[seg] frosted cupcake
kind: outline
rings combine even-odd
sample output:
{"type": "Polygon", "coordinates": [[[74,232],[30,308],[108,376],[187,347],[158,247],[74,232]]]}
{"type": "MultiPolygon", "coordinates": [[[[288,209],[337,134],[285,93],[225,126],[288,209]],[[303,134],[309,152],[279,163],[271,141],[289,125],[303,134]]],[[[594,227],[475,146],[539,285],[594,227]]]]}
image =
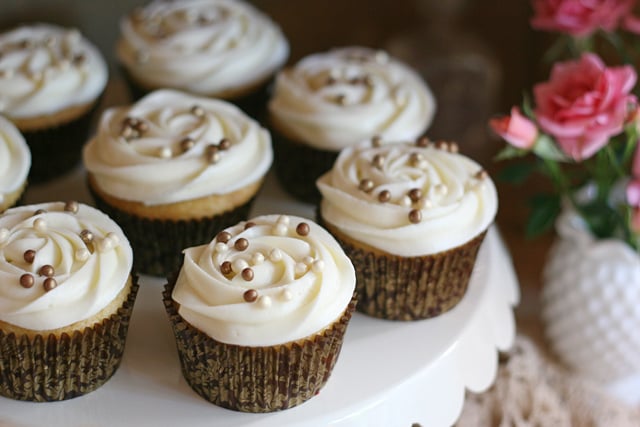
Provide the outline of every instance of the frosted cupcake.
{"type": "Polygon", "coordinates": [[[27,145],[23,137],[13,124],[0,115],[0,213],[13,206],[19,201],[27,185],[27,179],[28,173],[31,163],[31,156],[27,145]]]}
{"type": "Polygon", "coordinates": [[[129,321],[137,290],[136,279],[131,275],[132,251],[121,229],[105,215],[94,208],[74,202],[56,202],[12,208],[0,216],[0,395],[14,399],[33,401],[55,401],[68,399],[88,393],[103,385],[115,372],[122,358],[129,321]]]}
{"type": "Polygon", "coordinates": [[[122,226],[131,242],[136,256],[136,270],[148,274],[163,275],[174,272],[181,262],[181,252],[184,248],[207,242],[221,229],[246,218],[256,195],[272,162],[271,139],[269,133],[235,106],[224,101],[202,98],[175,91],[161,90],[149,94],[133,105],[109,109],[103,114],[96,134],[85,147],[83,157],[89,176],[89,187],[99,208],[108,214],[122,226]]]}
{"type": "Polygon", "coordinates": [[[107,82],[108,74],[106,64],[98,50],[75,29],[68,29],[48,24],[24,25],[0,35],[0,112],[16,125],[26,139],[32,153],[31,182],[41,182],[66,172],[79,163],[81,148],[86,139],[92,115],[107,82]]]}
{"type": "Polygon", "coordinates": [[[269,215],[257,217],[221,231],[210,243],[185,250],[183,264],[178,276],[166,286],[164,301],[174,332],[184,377],[194,391],[212,403],[235,410],[249,412],[269,412],[293,407],[313,397],[325,384],[336,362],[354,305],[355,272],[351,263],[333,237],[325,230],[309,220],[292,216],[269,215]]]}
{"type": "Polygon", "coordinates": [[[479,164],[457,152],[457,145],[445,142],[431,143],[424,137],[415,142],[384,145],[365,143],[343,150],[332,169],[317,181],[322,197],[319,213],[321,223],[336,236],[356,267],[357,279],[358,310],[373,316],[397,320],[412,320],[433,317],[454,307],[465,294],[478,250],[489,226],[493,223],[497,210],[497,194],[494,184],[479,164]]]}
{"type": "Polygon", "coordinates": [[[275,155],[275,168],[282,185],[293,195],[305,201],[316,201],[319,197],[314,181],[322,174],[330,169],[340,150],[376,136],[384,141],[392,141],[415,138],[424,134],[431,122],[435,109],[435,101],[428,86],[417,73],[384,52],[361,47],[346,47],[308,56],[295,65],[280,72],[277,77],[273,96],[269,104],[269,121],[274,131],[275,155]]]}
{"type": "Polygon", "coordinates": [[[279,27],[265,15],[248,3],[237,0],[180,0],[171,2],[155,1],[142,8],[135,10],[121,21],[121,35],[117,47],[117,55],[128,77],[135,99],[154,89],[172,88],[200,95],[231,100],[252,116],[266,104],[266,86],[276,72],[286,61],[289,51],[288,43],[279,27]]]}

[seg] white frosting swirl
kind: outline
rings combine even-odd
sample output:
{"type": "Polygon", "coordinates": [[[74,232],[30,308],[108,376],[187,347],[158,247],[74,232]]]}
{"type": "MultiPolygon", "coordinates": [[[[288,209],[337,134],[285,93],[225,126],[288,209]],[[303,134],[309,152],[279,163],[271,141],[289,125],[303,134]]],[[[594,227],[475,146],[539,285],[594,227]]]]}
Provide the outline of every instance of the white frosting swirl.
{"type": "Polygon", "coordinates": [[[39,331],[57,329],[89,318],[99,312],[111,302],[125,286],[132,267],[132,250],[120,228],[107,216],[96,209],[79,203],[77,213],[65,210],[65,203],[57,202],[26,206],[10,209],[0,216],[0,320],[27,329],[39,331]],[[47,292],[43,285],[45,278],[38,273],[44,265],[52,265],[57,286],[47,292]],[[30,274],[34,281],[33,287],[26,288],[21,285],[22,274],[30,274]],[[85,244],[80,236],[84,229],[93,233],[93,243],[85,244]],[[27,262],[25,254],[29,249],[36,252],[32,263],[27,262]],[[47,210],[43,213],[36,213],[39,209],[47,210]]]}
{"type": "Polygon", "coordinates": [[[435,110],[435,100],[429,88],[419,75],[400,62],[390,57],[384,52],[361,47],[347,47],[309,56],[291,68],[279,73],[269,107],[274,125],[288,136],[320,149],[336,151],[377,135],[392,140],[412,139],[423,134],[431,123],[435,110]]]}
{"type": "Polygon", "coordinates": [[[497,194],[494,184],[478,164],[465,156],[432,146],[422,148],[412,144],[385,144],[377,148],[365,143],[342,151],[332,169],[318,180],[318,188],[322,194],[321,213],[325,221],[349,237],[383,251],[400,256],[421,256],[440,252],[465,243],[485,231],[494,220],[497,210],[497,194]],[[413,219],[421,217],[420,221],[413,223],[409,215],[413,209],[413,219]],[[389,193],[380,195],[384,190],[389,193]]]}
{"type": "Polygon", "coordinates": [[[95,178],[100,189],[113,196],[150,205],[164,204],[188,200],[215,194],[227,194],[263,179],[272,162],[271,139],[269,133],[235,106],[223,101],[197,97],[183,93],[169,90],[161,90],[149,94],[132,106],[108,109],[102,116],[97,133],[84,148],[83,157],[86,168],[95,178]],[[144,124],[127,126],[127,119],[133,119],[144,124]],[[224,139],[230,144],[228,149],[219,148],[224,139]],[[188,146],[183,146],[186,139],[190,141],[188,146]]]}
{"type": "Polygon", "coordinates": [[[24,138],[13,124],[0,115],[0,206],[2,205],[5,195],[13,193],[19,190],[22,185],[26,182],[31,162],[31,157],[29,149],[24,138]]]}
{"type": "Polygon", "coordinates": [[[94,101],[104,89],[108,76],[107,66],[98,50],[76,30],[63,28],[47,24],[35,24],[28,26],[22,26],[0,35],[0,112],[12,118],[36,117],[57,112],[70,107],[88,104],[94,101]]]}
{"type": "Polygon", "coordinates": [[[245,229],[245,222],[229,228],[231,239],[225,244],[214,239],[210,244],[187,249],[173,294],[173,299],[180,304],[179,313],[186,321],[218,341],[245,346],[269,346],[302,339],[320,331],[339,319],[351,300],[355,287],[354,267],[334,238],[325,230],[309,220],[292,216],[267,215],[249,220],[256,225],[245,229]],[[300,223],[306,223],[310,229],[308,235],[301,235],[296,231],[300,223]],[[236,242],[243,238],[249,242],[245,250],[236,249],[236,242]],[[246,268],[251,268],[253,278],[247,281],[241,271],[246,268]],[[245,299],[245,293],[254,289],[256,298],[245,299]],[[225,271],[224,261],[231,262],[232,272],[225,271]]]}
{"type": "Polygon", "coordinates": [[[218,97],[235,97],[238,91],[250,88],[267,80],[288,58],[289,46],[279,27],[265,15],[249,4],[239,0],[190,0],[186,1],[154,1],[142,9],[138,9],[121,21],[121,37],[117,47],[117,53],[120,60],[137,81],[152,88],[169,87],[204,95],[214,95],[218,97]]]}

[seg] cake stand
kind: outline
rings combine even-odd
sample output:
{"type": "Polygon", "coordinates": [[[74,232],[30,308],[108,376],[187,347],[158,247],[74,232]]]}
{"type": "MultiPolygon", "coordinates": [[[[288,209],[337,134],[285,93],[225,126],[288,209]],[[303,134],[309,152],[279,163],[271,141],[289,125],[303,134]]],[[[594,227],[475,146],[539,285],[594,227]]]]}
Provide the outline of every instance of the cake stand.
{"type": "MultiPolygon", "coordinates": [[[[415,423],[431,427],[451,426],[460,414],[466,390],[480,392],[488,388],[496,377],[499,350],[508,350],[516,337],[513,307],[519,300],[518,285],[510,257],[496,230],[491,229],[482,245],[467,293],[454,309],[433,319],[411,322],[386,321],[355,313],[349,326],[340,356],[331,377],[319,394],[298,407],[270,414],[244,414],[220,408],[205,401],[192,391],[182,377],[176,349],[161,297],[163,282],[161,278],[143,276],[130,327],[123,361],[118,371],[104,386],[89,394],[69,401],[50,403],[19,402],[0,397],[0,427],[63,427],[159,426],[274,427],[408,427],[415,423]]],[[[73,199],[90,203],[83,171],[79,170],[43,187],[29,188],[26,203],[73,199]]],[[[282,213],[314,218],[314,206],[294,202],[283,193],[271,174],[254,207],[253,214],[282,213]]]]}

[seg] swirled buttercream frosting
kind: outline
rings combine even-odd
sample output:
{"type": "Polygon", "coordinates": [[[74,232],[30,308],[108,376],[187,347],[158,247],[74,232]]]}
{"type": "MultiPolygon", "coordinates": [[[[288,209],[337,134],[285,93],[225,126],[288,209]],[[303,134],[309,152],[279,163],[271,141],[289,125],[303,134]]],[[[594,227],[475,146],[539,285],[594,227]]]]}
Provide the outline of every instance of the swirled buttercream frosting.
{"type": "Polygon", "coordinates": [[[429,87],[419,75],[401,62],[391,57],[385,52],[362,47],[346,47],[308,56],[291,68],[285,69],[277,75],[273,98],[269,105],[272,120],[277,128],[287,136],[320,149],[335,151],[378,135],[388,140],[413,139],[423,134],[431,123],[435,110],[435,101],[429,87]]]}
{"type": "Polygon", "coordinates": [[[24,138],[13,124],[0,115],[0,206],[2,206],[6,194],[11,194],[19,190],[22,185],[26,182],[31,162],[31,157],[30,152],[24,138]]]}
{"type": "Polygon", "coordinates": [[[57,329],[85,320],[98,313],[114,299],[126,284],[132,268],[132,251],[128,241],[116,223],[95,208],[74,202],[56,202],[12,208],[0,216],[0,320],[22,328],[39,331],[57,329]]]}
{"type": "Polygon", "coordinates": [[[417,143],[377,144],[366,142],[342,151],[332,169],[316,182],[322,195],[321,214],[325,221],[344,235],[385,252],[400,256],[420,256],[433,254],[462,245],[486,230],[493,221],[497,211],[497,194],[494,184],[479,164],[469,158],[459,154],[456,144],[443,142],[432,143],[422,137],[417,143]]]}
{"type": "Polygon", "coordinates": [[[355,286],[355,274],[353,266],[335,239],[324,229],[311,221],[293,216],[268,215],[257,217],[245,223],[240,223],[221,232],[210,244],[187,249],[184,253],[184,261],[173,292],[173,298],[179,305],[179,313],[186,321],[218,341],[245,346],[265,346],[281,344],[307,337],[319,332],[339,319],[352,298],[355,286]]]}
{"type": "Polygon", "coordinates": [[[131,106],[108,109],[102,115],[96,135],[85,146],[83,154],[84,164],[102,190],[115,197],[151,205],[179,202],[215,194],[226,194],[256,182],[264,177],[272,162],[271,138],[269,133],[235,106],[224,101],[202,98],[171,90],[160,90],[150,94],[131,106]]]}
{"type": "Polygon", "coordinates": [[[25,26],[0,34],[0,112],[11,118],[37,117],[57,112],[70,107],[86,105],[94,101],[102,92],[107,82],[108,73],[106,64],[99,51],[75,29],[68,29],[48,24],[35,24],[25,26]]]}
{"type": "Polygon", "coordinates": [[[143,8],[137,9],[121,21],[121,35],[117,48],[118,58],[138,83],[151,88],[169,87],[204,95],[214,95],[218,97],[232,97],[267,80],[287,59],[289,52],[288,43],[278,26],[265,15],[246,2],[235,0],[189,0],[185,1],[154,1],[143,8]]]}

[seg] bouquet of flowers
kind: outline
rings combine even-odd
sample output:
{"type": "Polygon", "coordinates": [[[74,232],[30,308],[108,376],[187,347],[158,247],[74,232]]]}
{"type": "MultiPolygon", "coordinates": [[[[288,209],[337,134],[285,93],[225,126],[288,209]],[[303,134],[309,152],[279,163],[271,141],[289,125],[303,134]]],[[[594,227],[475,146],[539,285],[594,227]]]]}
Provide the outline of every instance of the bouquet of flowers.
{"type": "MultiPolygon", "coordinates": [[[[597,53],[582,51],[578,57],[554,63],[548,81],[534,85],[532,100],[525,98],[522,107],[512,107],[510,115],[495,118],[490,121],[490,127],[509,144],[498,155],[499,159],[523,158],[531,154],[535,161],[515,162],[503,170],[503,176],[513,181],[523,181],[533,172],[538,172],[549,178],[554,192],[535,196],[532,205],[533,209],[527,225],[527,235],[534,236],[552,227],[564,203],[568,203],[582,218],[589,229],[597,238],[615,238],[623,240],[637,250],[640,245],[640,152],[637,148],[640,122],[640,113],[636,96],[632,93],[637,79],[636,70],[630,65],[607,66],[597,53]]],[[[579,0],[533,0],[535,14],[531,24],[537,28],[563,32],[575,41],[575,46],[592,46],[584,41],[599,32],[613,40],[612,33],[618,31],[640,32],[640,22],[631,13],[636,0],[604,0],[587,2],[579,0]]]]}

